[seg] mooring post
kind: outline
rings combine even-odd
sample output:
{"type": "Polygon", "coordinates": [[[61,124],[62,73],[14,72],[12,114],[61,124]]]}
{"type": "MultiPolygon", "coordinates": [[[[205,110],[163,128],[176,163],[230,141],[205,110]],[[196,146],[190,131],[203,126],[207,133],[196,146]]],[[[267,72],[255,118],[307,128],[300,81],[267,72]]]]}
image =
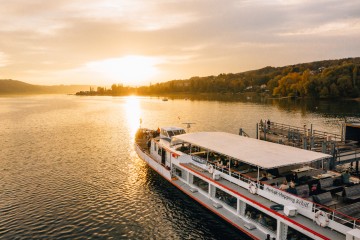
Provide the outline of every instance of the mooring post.
{"type": "Polygon", "coordinates": [[[326,153],[326,142],[324,142],[326,141],[322,142],[322,152],[325,153],[326,153]]]}
{"type": "Polygon", "coordinates": [[[310,144],[312,150],[314,147],[314,138],[312,135],[310,138],[310,144]]]}
{"type": "Polygon", "coordinates": [[[242,136],[243,132],[242,128],[240,128],[239,131],[239,135],[242,136]]]}
{"type": "Polygon", "coordinates": [[[259,139],[259,125],[260,124],[256,123],[256,139],[259,139]]]}
{"type": "Polygon", "coordinates": [[[264,124],[264,132],[263,130],[264,134],[264,139],[266,142],[266,130],[267,132],[266,124],[264,124]]]}

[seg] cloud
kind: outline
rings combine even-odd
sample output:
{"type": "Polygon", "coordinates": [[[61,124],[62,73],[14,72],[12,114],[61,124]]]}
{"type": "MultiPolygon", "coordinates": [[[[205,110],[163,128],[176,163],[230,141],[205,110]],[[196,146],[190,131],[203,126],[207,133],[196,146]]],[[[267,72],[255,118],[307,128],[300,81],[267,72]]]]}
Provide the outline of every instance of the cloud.
{"type": "Polygon", "coordinates": [[[163,81],[178,78],[186,78],[195,75],[209,75],[227,72],[239,72],[271,65],[276,66],[316,60],[356,56],[360,56],[359,34],[360,2],[356,0],[321,0],[317,1],[303,0],[230,0],[225,3],[213,0],[182,1],[168,0],[89,0],[85,3],[81,0],[67,0],[51,1],[35,0],[31,1],[19,0],[6,1],[0,0],[1,7],[0,12],[0,50],[3,55],[0,59],[2,66],[1,77],[16,78],[21,80],[44,81],[46,76],[49,82],[61,81],[65,79],[80,81],[96,81],[107,77],[95,70],[103,67],[102,63],[129,56],[135,56],[161,60],[154,65],[158,72],[154,75],[152,82],[163,81]]]}
{"type": "Polygon", "coordinates": [[[6,66],[9,62],[7,58],[6,54],[0,51],[0,67],[2,67],[6,66]]]}
{"type": "Polygon", "coordinates": [[[318,26],[310,28],[302,29],[297,29],[296,31],[288,32],[279,35],[288,36],[313,35],[347,35],[356,33],[360,31],[360,18],[356,18],[358,19],[346,19],[341,21],[333,22],[329,22],[325,24],[318,26]]]}

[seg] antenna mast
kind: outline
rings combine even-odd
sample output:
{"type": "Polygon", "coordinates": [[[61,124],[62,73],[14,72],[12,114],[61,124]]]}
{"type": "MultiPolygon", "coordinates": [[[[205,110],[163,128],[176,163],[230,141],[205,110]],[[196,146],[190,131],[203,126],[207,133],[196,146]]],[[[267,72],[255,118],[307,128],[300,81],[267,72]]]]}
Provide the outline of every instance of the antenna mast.
{"type": "Polygon", "coordinates": [[[189,133],[190,132],[191,124],[197,124],[195,123],[190,122],[186,122],[181,124],[186,124],[187,126],[187,133],[189,133]]]}

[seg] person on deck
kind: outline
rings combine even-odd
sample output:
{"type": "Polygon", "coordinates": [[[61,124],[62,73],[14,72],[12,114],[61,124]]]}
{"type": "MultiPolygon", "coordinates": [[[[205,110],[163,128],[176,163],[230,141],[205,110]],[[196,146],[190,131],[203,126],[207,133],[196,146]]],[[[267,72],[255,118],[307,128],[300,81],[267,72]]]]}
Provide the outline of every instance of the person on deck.
{"type": "Polygon", "coordinates": [[[284,191],[288,189],[289,188],[288,183],[285,179],[282,184],[281,184],[279,188],[280,190],[284,190],[284,191]]]}
{"type": "Polygon", "coordinates": [[[235,161],[233,165],[233,168],[238,169],[239,168],[239,164],[238,161],[235,161]]]}
{"type": "Polygon", "coordinates": [[[295,182],[293,183],[298,184],[299,183],[298,176],[296,172],[293,172],[291,176],[290,177],[290,181],[295,182]]]}
{"type": "Polygon", "coordinates": [[[261,225],[266,226],[266,222],[263,216],[262,215],[261,213],[258,218],[258,221],[261,225]]]}
{"type": "Polygon", "coordinates": [[[218,158],[217,161],[216,165],[219,167],[223,167],[223,162],[221,158],[218,158]]]}
{"type": "Polygon", "coordinates": [[[261,176],[260,181],[267,181],[268,180],[267,175],[265,172],[263,173],[262,174],[262,178],[261,176]]]}
{"type": "Polygon", "coordinates": [[[295,187],[295,183],[294,182],[290,182],[290,187],[286,190],[289,194],[290,193],[294,195],[297,195],[297,191],[295,187]]]}
{"type": "Polygon", "coordinates": [[[350,186],[350,176],[351,176],[348,170],[346,170],[342,175],[342,180],[344,184],[348,186],[349,184],[350,186]]]}

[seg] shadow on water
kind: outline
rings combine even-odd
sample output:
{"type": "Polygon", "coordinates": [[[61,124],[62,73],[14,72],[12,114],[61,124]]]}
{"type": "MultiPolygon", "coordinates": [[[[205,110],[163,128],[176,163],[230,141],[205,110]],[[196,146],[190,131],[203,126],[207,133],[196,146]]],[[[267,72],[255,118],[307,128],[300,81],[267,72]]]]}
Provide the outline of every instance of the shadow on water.
{"type": "Polygon", "coordinates": [[[172,229],[177,237],[181,239],[252,239],[221,218],[214,214],[182,192],[162,177],[147,165],[146,176],[146,183],[152,193],[158,195],[163,200],[162,204],[165,209],[162,214],[172,216],[168,218],[168,224],[172,224],[172,229]],[[172,219],[178,219],[175,221],[172,219]]]}

